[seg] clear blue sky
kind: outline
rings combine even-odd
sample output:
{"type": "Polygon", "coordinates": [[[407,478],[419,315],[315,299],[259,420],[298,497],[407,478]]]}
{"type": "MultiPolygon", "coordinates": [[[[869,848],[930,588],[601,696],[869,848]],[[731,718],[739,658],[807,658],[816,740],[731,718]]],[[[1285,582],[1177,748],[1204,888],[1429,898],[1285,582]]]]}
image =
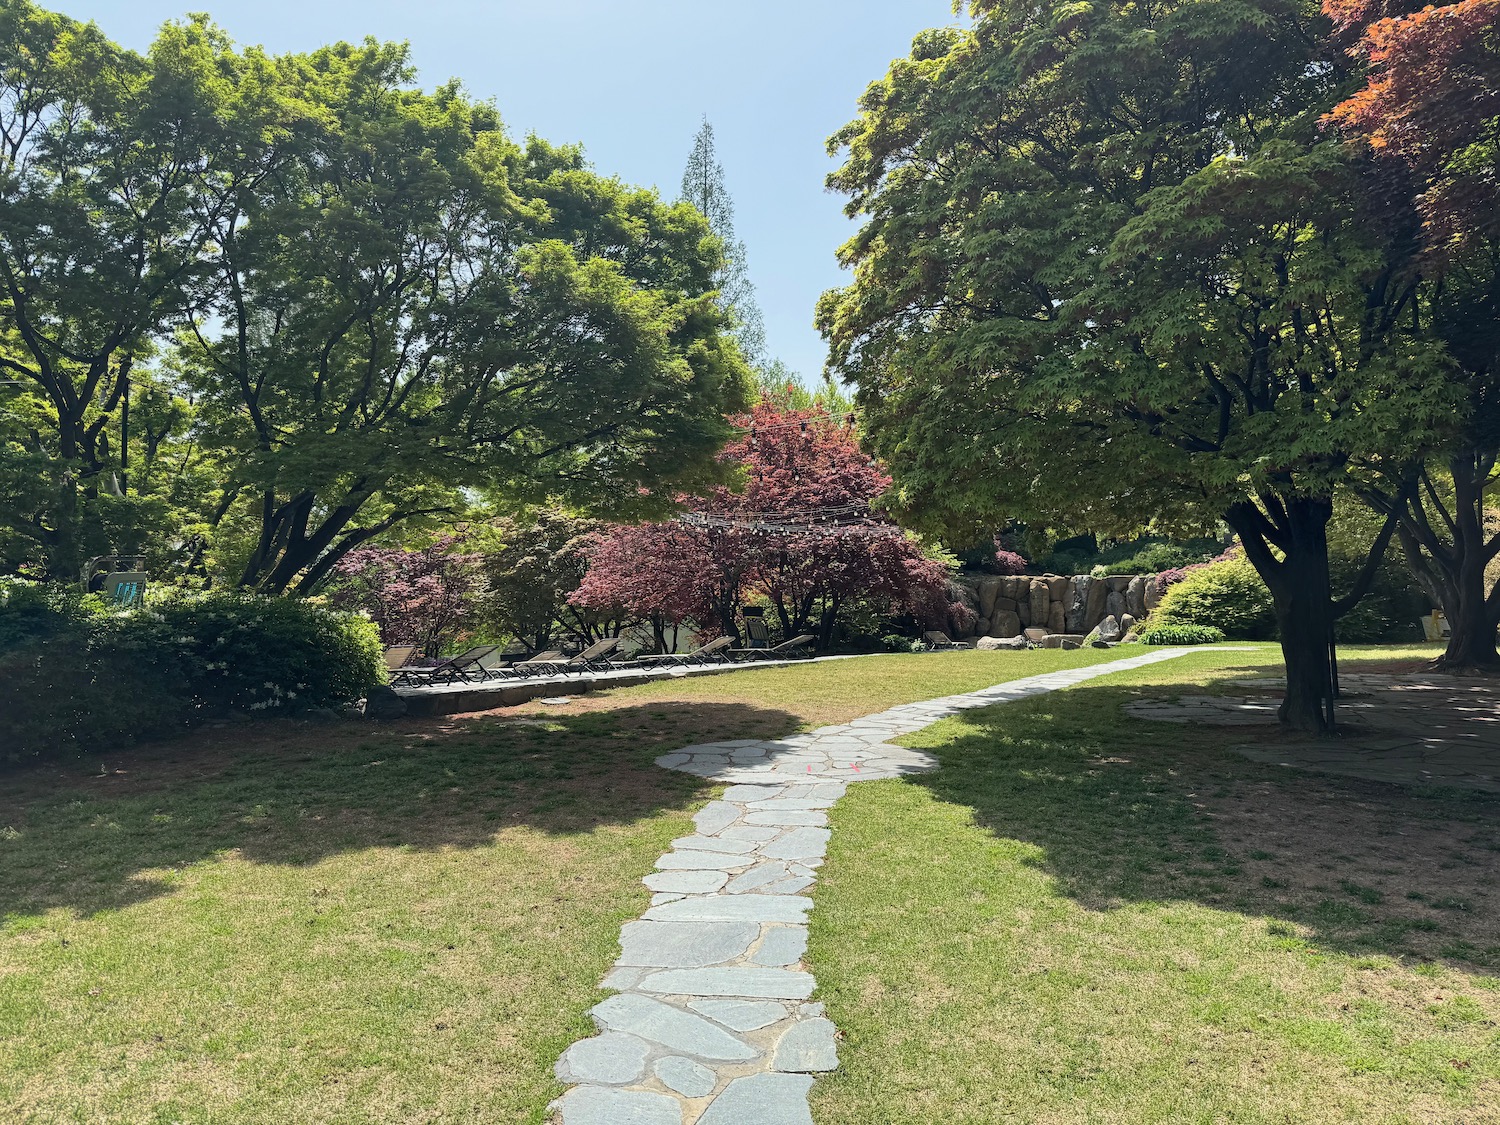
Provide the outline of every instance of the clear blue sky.
{"type": "Polygon", "coordinates": [[[75,18],[95,20],[115,41],[143,49],[161,23],[191,10],[207,10],[238,42],[261,44],[273,52],[304,50],[339,39],[409,40],[425,86],[457,76],[475,96],[494,99],[514,135],[535,132],[555,142],[582,142],[596,169],[674,196],[701,115],[712,121],[750,271],[765,315],[768,349],[812,381],[821,371],[825,351],[811,321],[818,294],[844,281],[833,254],[851,231],[838,198],[826,192],[823,179],[834,166],[823,145],[828,135],[854,116],[858,96],[924,28],[954,23],[950,0],[741,0],[737,3],[670,0],[218,0],[39,0],[75,18]]]}

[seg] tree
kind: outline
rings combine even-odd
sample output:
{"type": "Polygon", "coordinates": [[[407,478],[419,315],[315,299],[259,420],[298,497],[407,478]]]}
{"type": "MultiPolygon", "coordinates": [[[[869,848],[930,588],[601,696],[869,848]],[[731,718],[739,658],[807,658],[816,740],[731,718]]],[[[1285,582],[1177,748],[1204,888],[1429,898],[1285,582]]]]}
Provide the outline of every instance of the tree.
{"type": "Polygon", "coordinates": [[[1447,347],[1454,361],[1452,376],[1468,407],[1435,457],[1380,466],[1360,491],[1376,510],[1395,517],[1407,562],[1430,597],[1443,606],[1453,632],[1438,666],[1452,671],[1497,665],[1496,630],[1500,622],[1500,589],[1487,590],[1486,569],[1500,553],[1500,536],[1486,525],[1486,491],[1495,483],[1500,452],[1500,184],[1494,171],[1500,164],[1500,1],[1473,0],[1437,7],[1354,0],[1325,0],[1324,8],[1356,59],[1369,63],[1357,91],[1334,107],[1327,119],[1356,144],[1370,149],[1370,190],[1392,210],[1411,209],[1422,219],[1421,283],[1413,312],[1447,347]]]}
{"type": "Polygon", "coordinates": [[[129,513],[119,422],[129,403],[131,379],[148,358],[157,334],[181,310],[186,289],[204,268],[211,228],[224,189],[246,172],[245,154],[269,143],[278,131],[262,97],[266,61],[254,51],[237,57],[213,28],[200,18],[164,28],[147,57],[124,51],[97,30],[19,0],[0,9],[0,378],[22,384],[0,406],[9,421],[3,468],[29,478],[28,488],[0,505],[13,556],[45,576],[72,580],[87,555],[143,545],[142,512],[129,513]]]}
{"type": "Polygon", "coordinates": [[[509,141],[492,106],[471,101],[453,83],[428,94],[414,89],[404,46],[340,44],[277,63],[291,131],[273,172],[236,190],[213,227],[215,275],[198,290],[180,349],[215,443],[232,452],[230,479],[217,519],[224,554],[238,541],[239,584],[269,592],[315,590],[345,553],[418,519],[456,514],[475,492],[488,492],[509,506],[551,501],[612,514],[663,509],[671,492],[713,477],[715,452],[727,433],[723,416],[743,395],[745,372],[711,296],[718,252],[696,213],[587,171],[580,150],[509,141]]]}
{"type": "Polygon", "coordinates": [[[814,631],[826,649],[842,612],[860,600],[926,614],[936,600],[946,609],[947,567],[925,556],[919,543],[870,509],[890,480],[860,449],[851,427],[817,406],[795,410],[767,395],[746,415],[735,419],[743,433],[725,447],[723,458],[744,472],[742,490],[718,487],[702,498],[685,498],[688,510],[675,522],[613,528],[592,545],[588,573],[574,601],[595,609],[617,605],[661,628],[689,618],[737,636],[736,613],[747,594],[761,594],[774,609],[785,637],[814,631]]]}
{"type": "Polygon", "coordinates": [[[970,29],[927,32],[861,100],[861,117],[832,139],[848,158],[831,180],[864,225],[841,252],[855,282],[824,297],[818,314],[835,370],[856,383],[872,446],[891,465],[898,507],[920,525],[971,539],[1010,519],[1049,526],[1063,520],[1116,535],[1136,532],[1153,518],[1186,530],[1228,521],[1274,596],[1288,680],[1281,721],[1302,730],[1332,728],[1332,625],[1362,595],[1394,526],[1388,521],[1367,570],[1342,599],[1331,592],[1326,535],[1334,489],[1356,459],[1417,457],[1460,404],[1444,376],[1444,349],[1410,327],[1409,240],[1365,209],[1352,155],[1315,125],[1345,81],[1306,31],[1317,10],[1305,3],[1036,5],[982,0],[970,29]]]}
{"type": "Polygon", "coordinates": [[[583,579],[588,551],[598,523],[557,509],[541,509],[522,516],[500,518],[487,527],[478,542],[486,586],[478,610],[480,620],[493,632],[514,636],[538,650],[549,648],[558,629],[587,643],[604,635],[618,635],[619,629],[613,606],[602,606],[593,613],[573,607],[568,600],[583,579]]]}
{"type": "Polygon", "coordinates": [[[699,210],[722,245],[724,258],[716,277],[721,306],[731,319],[742,353],[753,366],[765,362],[766,346],[763,319],[747,269],[745,244],[736,238],[733,220],[733,203],[727,188],[724,170],[717,160],[712,126],[704,117],[682,178],[681,199],[699,210]]]}
{"type": "Polygon", "coordinates": [[[416,643],[429,658],[439,656],[471,627],[480,579],[477,554],[462,552],[463,540],[456,536],[443,536],[425,548],[415,550],[398,547],[366,547],[348,552],[334,568],[328,595],[329,603],[341,609],[364,612],[379,628],[385,644],[416,643]]]}

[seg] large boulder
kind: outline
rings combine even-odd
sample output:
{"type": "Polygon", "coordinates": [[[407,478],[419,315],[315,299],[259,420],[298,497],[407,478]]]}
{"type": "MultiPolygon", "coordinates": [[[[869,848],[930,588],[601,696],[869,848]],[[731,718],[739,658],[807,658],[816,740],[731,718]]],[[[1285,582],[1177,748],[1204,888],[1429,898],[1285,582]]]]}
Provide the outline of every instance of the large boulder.
{"type": "Polygon", "coordinates": [[[1020,650],[1028,647],[1028,643],[1024,636],[1014,636],[1010,637],[989,637],[981,638],[977,643],[977,648],[981,650],[1020,650]]]}
{"type": "Polygon", "coordinates": [[[1137,623],[1137,619],[1132,614],[1127,614],[1120,618],[1119,625],[1122,637],[1127,636],[1137,623]]]}
{"type": "Polygon", "coordinates": [[[980,617],[974,625],[976,635],[981,636],[985,636],[989,634],[991,623],[989,617],[980,617]]]}
{"type": "Polygon", "coordinates": [[[1085,631],[1084,621],[1090,589],[1094,580],[1086,575],[1077,575],[1072,578],[1065,614],[1066,630],[1071,633],[1080,633],[1085,631]]]}
{"type": "Polygon", "coordinates": [[[994,611],[1000,611],[1004,610],[1014,612],[1018,610],[1018,602],[1014,599],[1007,597],[996,597],[990,617],[994,617],[994,611]]]}
{"type": "Polygon", "coordinates": [[[1044,579],[1038,578],[1031,581],[1029,590],[1030,610],[1030,616],[1032,623],[1040,625],[1047,623],[1051,601],[1050,588],[1044,579]]]}
{"type": "Polygon", "coordinates": [[[1099,624],[1096,631],[1100,639],[1107,642],[1118,641],[1123,633],[1119,620],[1113,615],[1107,615],[1099,624]]]}
{"type": "Polygon", "coordinates": [[[1111,589],[1107,595],[1105,607],[1105,614],[1118,618],[1128,612],[1125,595],[1123,591],[1111,589]]]}
{"type": "Polygon", "coordinates": [[[1127,612],[1137,618],[1144,617],[1147,611],[1145,603],[1145,591],[1149,580],[1143,576],[1135,576],[1131,580],[1125,593],[1127,612]]]}
{"type": "Polygon", "coordinates": [[[977,585],[978,611],[981,617],[986,618],[992,617],[996,599],[999,595],[1004,579],[997,577],[987,577],[980,580],[977,585]]]}
{"type": "Polygon", "coordinates": [[[1018,613],[1011,610],[997,610],[991,621],[990,628],[985,632],[992,637],[1013,637],[1021,633],[1024,626],[1018,613]]]}
{"type": "Polygon", "coordinates": [[[1047,575],[1046,579],[1052,601],[1065,601],[1069,592],[1070,578],[1063,576],[1047,575]]]}
{"type": "Polygon", "coordinates": [[[1029,598],[1023,598],[1017,604],[1017,613],[1019,618],[1024,626],[1031,624],[1030,611],[1030,602],[1029,598]]]}
{"type": "Polygon", "coordinates": [[[1081,634],[1052,634],[1043,639],[1040,647],[1050,649],[1077,649],[1082,647],[1085,637],[1081,634]]]}
{"type": "Polygon", "coordinates": [[[369,719],[384,720],[396,719],[406,716],[408,709],[407,701],[393,689],[387,686],[379,685],[368,690],[364,711],[364,716],[369,719]]]}
{"type": "Polygon", "coordinates": [[[1121,576],[1109,576],[1105,580],[1111,592],[1117,592],[1122,594],[1127,590],[1132,579],[1132,576],[1126,575],[1121,576]]]}
{"type": "Polygon", "coordinates": [[[1156,576],[1149,576],[1144,594],[1144,603],[1147,615],[1158,606],[1161,596],[1157,589],[1156,576]]]}
{"type": "Polygon", "coordinates": [[[1110,590],[1105,579],[1097,579],[1092,581],[1089,587],[1086,608],[1079,632],[1086,632],[1099,622],[1107,612],[1106,605],[1110,590]]]}
{"type": "Polygon", "coordinates": [[[1053,601],[1050,605],[1047,626],[1050,633],[1066,633],[1066,607],[1062,601],[1053,601]]]}

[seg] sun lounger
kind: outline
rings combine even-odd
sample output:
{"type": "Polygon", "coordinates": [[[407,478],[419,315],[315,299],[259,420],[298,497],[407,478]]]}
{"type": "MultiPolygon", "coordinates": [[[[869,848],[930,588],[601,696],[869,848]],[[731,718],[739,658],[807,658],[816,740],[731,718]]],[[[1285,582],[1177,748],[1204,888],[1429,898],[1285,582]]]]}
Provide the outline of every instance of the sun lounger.
{"type": "Polygon", "coordinates": [[[938,630],[929,630],[923,633],[923,641],[934,650],[955,649],[967,648],[967,646],[950,638],[945,632],[938,630]]]}
{"type": "Polygon", "coordinates": [[[391,682],[424,687],[438,682],[452,683],[458,680],[484,679],[488,676],[481,662],[497,650],[497,645],[473,646],[467,651],[433,666],[420,668],[409,667],[401,670],[391,682]]]}
{"type": "Polygon", "coordinates": [[[771,648],[730,650],[731,657],[746,662],[752,662],[770,660],[797,659],[811,655],[811,649],[817,639],[815,635],[805,634],[793,638],[771,648]]]}
{"type": "Polygon", "coordinates": [[[604,638],[589,646],[581,652],[557,665],[558,674],[597,672],[609,671],[612,667],[608,658],[624,643],[621,637],[604,638]]]}
{"type": "Polygon", "coordinates": [[[384,654],[385,668],[387,675],[388,681],[394,682],[397,677],[413,659],[419,647],[415,645],[397,645],[386,647],[384,654]]]}
{"type": "Polygon", "coordinates": [[[727,652],[733,644],[733,637],[721,636],[689,653],[680,654],[676,653],[651,656],[637,658],[637,663],[658,666],[662,665],[687,667],[715,663],[727,658],[727,652]]]}
{"type": "Polygon", "coordinates": [[[505,671],[507,676],[523,677],[554,674],[558,665],[567,659],[561,650],[555,649],[541,652],[526,660],[514,663],[505,671]]]}

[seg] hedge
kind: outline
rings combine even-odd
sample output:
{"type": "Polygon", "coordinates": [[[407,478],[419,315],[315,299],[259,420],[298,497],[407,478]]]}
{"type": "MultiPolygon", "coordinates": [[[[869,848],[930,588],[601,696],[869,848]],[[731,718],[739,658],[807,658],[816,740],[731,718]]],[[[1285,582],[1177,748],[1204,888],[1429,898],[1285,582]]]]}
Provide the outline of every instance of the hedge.
{"type": "Polygon", "coordinates": [[[3,580],[0,584],[0,764],[63,757],[117,748],[144,738],[167,736],[230,713],[281,714],[345,704],[358,698],[382,678],[381,648],[375,627],[361,617],[330,611],[306,602],[239,593],[173,594],[138,610],[118,611],[66,587],[3,580]]]}

